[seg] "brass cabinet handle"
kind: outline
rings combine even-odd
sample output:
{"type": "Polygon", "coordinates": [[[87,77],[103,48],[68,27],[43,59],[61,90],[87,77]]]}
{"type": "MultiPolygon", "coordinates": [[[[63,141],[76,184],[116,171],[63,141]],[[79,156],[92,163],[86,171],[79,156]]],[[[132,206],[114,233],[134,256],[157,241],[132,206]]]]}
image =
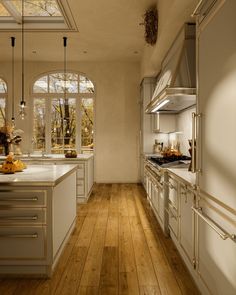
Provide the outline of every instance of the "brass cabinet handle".
{"type": "Polygon", "coordinates": [[[38,234],[36,233],[32,234],[0,234],[0,238],[34,238],[32,239],[38,238],[38,234]]]}
{"type": "Polygon", "coordinates": [[[0,221],[2,220],[19,221],[23,221],[34,220],[32,221],[38,220],[38,216],[36,215],[34,216],[0,216],[0,221]]]}
{"type": "Polygon", "coordinates": [[[31,201],[35,202],[38,201],[38,197],[34,197],[32,198],[0,198],[0,202],[14,202],[21,201],[19,202],[26,201],[31,201]]]}
{"type": "Polygon", "coordinates": [[[203,212],[201,207],[198,208],[192,207],[192,210],[204,221],[220,236],[223,240],[225,240],[229,238],[235,242],[236,242],[236,235],[234,234],[230,234],[219,226],[219,225],[206,215],[203,212]]]}

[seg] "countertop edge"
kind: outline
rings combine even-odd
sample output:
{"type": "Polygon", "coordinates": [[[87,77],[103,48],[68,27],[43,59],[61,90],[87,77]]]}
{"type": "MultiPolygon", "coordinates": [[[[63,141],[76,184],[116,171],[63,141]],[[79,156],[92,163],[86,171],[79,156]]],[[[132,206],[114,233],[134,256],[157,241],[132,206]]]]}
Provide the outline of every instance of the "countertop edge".
{"type": "MultiPolygon", "coordinates": [[[[176,177],[181,181],[183,181],[189,185],[193,188],[196,186],[196,185],[197,184],[193,183],[187,179],[177,174],[173,171],[171,169],[173,168],[166,168],[166,170],[167,172],[172,174],[176,177]]],[[[179,169],[181,169],[180,167],[179,169]]]]}
{"type": "Polygon", "coordinates": [[[66,178],[73,173],[76,172],[78,165],[74,164],[67,164],[73,166],[69,171],[68,171],[60,177],[54,181],[46,181],[36,182],[38,181],[32,182],[11,182],[2,182],[0,183],[1,187],[27,187],[42,187],[40,186],[47,187],[54,187],[60,183],[66,178]]]}

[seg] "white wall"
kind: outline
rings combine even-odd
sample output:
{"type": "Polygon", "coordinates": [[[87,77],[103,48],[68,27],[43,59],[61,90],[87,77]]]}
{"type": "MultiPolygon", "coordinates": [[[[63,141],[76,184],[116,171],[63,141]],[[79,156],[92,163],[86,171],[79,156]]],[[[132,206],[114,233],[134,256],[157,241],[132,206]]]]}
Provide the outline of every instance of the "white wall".
{"type": "MultiPolygon", "coordinates": [[[[140,69],[138,63],[124,62],[86,62],[82,63],[74,63],[68,64],[68,69],[74,70],[85,73],[95,84],[96,88],[96,117],[95,122],[96,126],[95,143],[96,147],[95,164],[95,180],[98,182],[135,182],[139,181],[139,174],[138,170],[139,162],[139,107],[138,103],[139,97],[139,85],[140,69]]],[[[30,86],[33,80],[39,75],[52,70],[61,70],[63,67],[62,63],[32,62],[26,64],[25,71],[25,96],[28,107],[28,115],[25,121],[22,121],[18,118],[16,122],[17,126],[25,131],[22,147],[24,152],[29,152],[31,143],[30,132],[32,128],[32,122],[31,117],[33,110],[30,101],[30,86]]],[[[0,63],[0,76],[6,79],[9,85],[9,118],[11,118],[11,66],[7,63],[0,63]]],[[[15,88],[16,96],[16,105],[18,105],[20,100],[21,82],[21,69],[19,64],[16,70],[16,83],[15,88]]]]}

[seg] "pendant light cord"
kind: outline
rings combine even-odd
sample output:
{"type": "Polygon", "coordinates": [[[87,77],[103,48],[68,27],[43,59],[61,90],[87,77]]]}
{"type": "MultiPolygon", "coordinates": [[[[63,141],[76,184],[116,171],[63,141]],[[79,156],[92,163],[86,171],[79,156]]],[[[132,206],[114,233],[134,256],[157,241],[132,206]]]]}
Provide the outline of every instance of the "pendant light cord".
{"type": "Polygon", "coordinates": [[[15,58],[14,53],[15,41],[15,37],[11,37],[12,54],[12,122],[13,124],[15,119],[14,117],[15,111],[15,107],[14,102],[15,96],[14,91],[15,83],[14,79],[15,75],[15,71],[14,62],[15,58]]]}
{"type": "Polygon", "coordinates": [[[21,105],[25,105],[24,94],[24,69],[25,71],[24,66],[24,1],[26,0],[22,0],[22,32],[21,30],[22,36],[22,96],[21,105]]]}
{"type": "Polygon", "coordinates": [[[67,67],[67,62],[66,58],[67,58],[66,52],[67,44],[67,37],[63,37],[64,54],[64,104],[66,100],[66,74],[67,70],[66,65],[67,67]]]}

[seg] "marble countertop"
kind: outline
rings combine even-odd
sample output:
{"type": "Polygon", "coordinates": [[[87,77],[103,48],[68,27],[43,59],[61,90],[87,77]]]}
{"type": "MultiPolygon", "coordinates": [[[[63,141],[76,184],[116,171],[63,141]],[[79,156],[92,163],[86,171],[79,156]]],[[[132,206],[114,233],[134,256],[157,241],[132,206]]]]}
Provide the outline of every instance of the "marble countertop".
{"type": "Polygon", "coordinates": [[[29,165],[24,171],[13,174],[6,174],[0,173],[0,185],[13,186],[55,186],[72,173],[76,171],[78,165],[72,164],[66,164],[64,165],[29,165]]]}
{"type": "MultiPolygon", "coordinates": [[[[45,161],[50,161],[54,160],[59,161],[77,161],[84,160],[86,161],[93,157],[93,154],[79,154],[78,153],[77,158],[65,158],[64,154],[47,154],[43,156],[40,154],[30,154],[29,156],[25,154],[24,156],[24,154],[20,156],[15,156],[15,158],[18,158],[24,161],[30,161],[34,160],[45,161]]],[[[0,160],[4,160],[7,158],[4,156],[0,156],[0,160]]]]}
{"type": "Polygon", "coordinates": [[[193,173],[187,170],[189,169],[186,168],[168,168],[167,171],[172,173],[179,177],[180,178],[187,182],[193,186],[196,184],[196,174],[193,173]]]}

